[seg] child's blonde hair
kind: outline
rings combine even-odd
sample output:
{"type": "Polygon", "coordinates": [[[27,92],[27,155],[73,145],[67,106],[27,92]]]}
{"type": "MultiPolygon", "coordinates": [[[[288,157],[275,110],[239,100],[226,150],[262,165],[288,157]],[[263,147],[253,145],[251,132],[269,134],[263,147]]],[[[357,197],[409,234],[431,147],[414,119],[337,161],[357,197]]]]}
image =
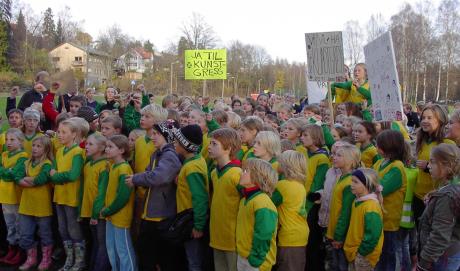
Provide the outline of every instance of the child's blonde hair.
{"type": "Polygon", "coordinates": [[[227,121],[228,126],[234,129],[238,129],[240,127],[241,123],[241,117],[237,114],[235,112],[229,111],[228,113],[227,111],[228,119],[228,123],[227,121]]]}
{"type": "Polygon", "coordinates": [[[307,168],[305,156],[299,152],[292,150],[287,150],[278,156],[279,167],[282,171],[285,179],[290,180],[294,180],[304,184],[306,177],[306,172],[307,168]]]}
{"type": "Polygon", "coordinates": [[[107,138],[101,134],[97,133],[93,133],[86,139],[88,140],[93,139],[97,142],[96,143],[100,150],[101,151],[103,152],[105,148],[107,140],[107,138]]]}
{"type": "Polygon", "coordinates": [[[78,117],[72,117],[67,120],[77,123],[75,124],[79,127],[79,131],[77,136],[79,141],[83,140],[88,134],[90,129],[89,124],[85,119],[78,117]]]}
{"type": "Polygon", "coordinates": [[[70,129],[71,132],[76,134],[76,136],[73,140],[73,143],[76,143],[76,139],[77,141],[80,135],[80,128],[77,122],[70,119],[67,119],[63,121],[58,125],[61,126],[65,126],[70,129]]]}
{"type": "Polygon", "coordinates": [[[259,141],[260,144],[266,151],[271,157],[275,157],[279,155],[281,152],[281,146],[280,139],[278,135],[271,131],[261,131],[256,135],[255,140],[259,141]]]}
{"type": "Polygon", "coordinates": [[[141,129],[134,129],[128,134],[130,135],[132,134],[137,138],[141,136],[145,136],[146,133],[145,130],[141,129]]]}
{"type": "Polygon", "coordinates": [[[314,145],[319,148],[323,147],[325,145],[325,141],[323,131],[321,127],[321,126],[314,124],[307,124],[304,128],[302,132],[303,134],[308,133],[312,139],[314,145]]]}
{"type": "Polygon", "coordinates": [[[23,142],[25,141],[25,137],[23,133],[20,129],[14,128],[9,128],[6,133],[6,136],[10,134],[11,135],[15,136],[20,142],[21,144],[21,148],[23,148],[23,142]]]}
{"type": "Polygon", "coordinates": [[[141,109],[141,114],[148,114],[152,116],[155,120],[156,123],[162,122],[167,120],[168,114],[168,110],[159,106],[159,105],[154,104],[150,104],[141,109]]]}
{"type": "MultiPolygon", "coordinates": [[[[52,144],[51,139],[47,136],[39,136],[34,139],[33,138],[32,144],[35,142],[40,142],[40,144],[42,144],[44,148],[44,152],[43,155],[38,161],[39,162],[43,162],[46,159],[53,161],[54,157],[53,158],[52,144]]],[[[31,162],[38,162],[33,160],[33,159],[32,155],[29,160],[31,162]]]]}
{"type": "Polygon", "coordinates": [[[288,120],[282,125],[285,127],[290,124],[290,125],[294,126],[299,133],[302,133],[304,126],[308,124],[308,121],[304,118],[292,118],[288,120]]]}
{"type": "Polygon", "coordinates": [[[431,157],[435,159],[437,163],[445,168],[447,172],[447,180],[451,180],[456,178],[460,178],[460,151],[457,146],[450,144],[442,143],[432,149],[431,153],[431,157]]]}
{"type": "Polygon", "coordinates": [[[336,154],[342,154],[342,155],[347,163],[348,164],[350,165],[352,169],[355,169],[359,167],[361,163],[361,155],[360,151],[356,146],[349,144],[343,144],[345,145],[340,146],[335,150],[336,154]]]}
{"type": "Polygon", "coordinates": [[[241,124],[241,125],[250,130],[255,130],[258,132],[262,130],[263,126],[263,122],[260,118],[256,117],[247,117],[241,124]]]}
{"type": "Polygon", "coordinates": [[[261,159],[254,158],[250,158],[243,162],[243,170],[249,170],[250,174],[251,181],[257,184],[260,189],[264,192],[271,196],[275,188],[276,183],[278,179],[278,175],[273,169],[270,163],[261,159]]]}

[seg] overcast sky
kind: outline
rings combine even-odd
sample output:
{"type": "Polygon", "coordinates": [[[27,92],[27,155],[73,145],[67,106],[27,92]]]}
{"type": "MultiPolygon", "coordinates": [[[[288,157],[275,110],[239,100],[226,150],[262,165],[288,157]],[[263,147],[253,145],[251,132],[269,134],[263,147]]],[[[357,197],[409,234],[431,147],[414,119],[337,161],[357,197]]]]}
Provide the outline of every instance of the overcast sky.
{"type": "MultiPolygon", "coordinates": [[[[200,13],[213,28],[220,39],[223,46],[227,45],[229,41],[236,40],[264,47],[273,58],[277,57],[286,58],[290,61],[306,61],[306,54],[304,33],[309,32],[339,31],[343,29],[344,23],[349,20],[358,20],[364,27],[372,14],[381,13],[387,21],[394,14],[398,12],[405,2],[398,0],[388,0],[382,1],[370,0],[320,0],[316,1],[308,0],[277,0],[273,1],[247,0],[214,1],[206,0],[193,1],[163,0],[158,1],[136,0],[125,1],[87,0],[22,0],[30,4],[37,14],[49,7],[53,9],[54,14],[68,5],[75,19],[84,21],[84,29],[95,39],[99,33],[115,23],[121,26],[124,32],[138,39],[150,39],[159,50],[163,50],[172,42],[176,42],[180,35],[180,28],[184,21],[190,18],[193,12],[200,13]]],[[[407,2],[414,4],[417,1],[411,0],[407,2]]]]}

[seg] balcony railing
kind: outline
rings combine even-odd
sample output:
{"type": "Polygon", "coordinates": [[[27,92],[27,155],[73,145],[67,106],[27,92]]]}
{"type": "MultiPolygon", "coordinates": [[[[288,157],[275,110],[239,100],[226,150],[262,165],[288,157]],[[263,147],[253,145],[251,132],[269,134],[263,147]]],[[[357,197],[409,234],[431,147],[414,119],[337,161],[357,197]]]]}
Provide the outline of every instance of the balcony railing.
{"type": "Polygon", "coordinates": [[[84,65],[83,61],[72,61],[72,66],[83,66],[84,65]]]}

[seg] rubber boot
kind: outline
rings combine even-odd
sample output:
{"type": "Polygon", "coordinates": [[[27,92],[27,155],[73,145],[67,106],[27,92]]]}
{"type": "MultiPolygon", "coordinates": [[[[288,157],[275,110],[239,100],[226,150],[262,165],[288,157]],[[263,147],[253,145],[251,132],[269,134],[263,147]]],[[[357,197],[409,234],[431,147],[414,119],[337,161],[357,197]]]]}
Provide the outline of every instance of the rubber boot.
{"type": "Polygon", "coordinates": [[[71,271],[81,271],[85,269],[85,244],[83,243],[75,243],[74,246],[75,257],[75,261],[71,271]]]}
{"type": "Polygon", "coordinates": [[[24,260],[25,255],[24,254],[23,250],[21,249],[17,246],[15,246],[15,252],[14,256],[10,258],[5,260],[4,263],[8,264],[9,265],[13,265],[13,266],[21,264],[24,260]]]}
{"type": "Polygon", "coordinates": [[[74,263],[74,257],[73,242],[71,241],[64,241],[64,248],[66,256],[66,260],[64,266],[58,271],[70,271],[74,263]]]}
{"type": "Polygon", "coordinates": [[[9,245],[8,248],[7,254],[1,258],[0,257],[0,262],[3,263],[5,263],[6,260],[8,260],[14,256],[15,256],[16,252],[16,247],[12,245],[9,245]]]}
{"type": "Polygon", "coordinates": [[[24,264],[22,264],[19,268],[19,270],[28,270],[36,266],[37,264],[37,248],[35,247],[28,250],[27,251],[27,258],[24,264]]]}
{"type": "Polygon", "coordinates": [[[49,270],[52,264],[52,258],[51,260],[52,250],[53,246],[51,245],[47,246],[42,246],[42,258],[38,268],[39,271],[44,271],[49,270]]]}

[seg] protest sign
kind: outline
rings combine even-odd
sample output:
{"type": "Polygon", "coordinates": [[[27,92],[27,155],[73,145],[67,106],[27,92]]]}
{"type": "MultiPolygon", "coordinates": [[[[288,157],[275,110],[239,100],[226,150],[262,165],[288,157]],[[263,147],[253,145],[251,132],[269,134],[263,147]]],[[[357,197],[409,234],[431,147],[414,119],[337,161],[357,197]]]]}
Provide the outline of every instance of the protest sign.
{"type": "Polygon", "coordinates": [[[401,94],[392,39],[391,33],[390,31],[385,33],[364,47],[365,60],[372,99],[374,114],[374,119],[377,121],[385,121],[402,120],[402,116],[403,112],[401,94]]]}
{"type": "Polygon", "coordinates": [[[342,32],[323,32],[319,33],[305,33],[307,54],[308,72],[308,81],[319,81],[326,82],[335,81],[337,77],[344,75],[344,60],[343,49],[342,32]]]}
{"type": "Polygon", "coordinates": [[[202,80],[223,79],[227,79],[227,58],[225,49],[220,49],[216,50],[185,50],[185,80],[202,80]]]}
{"type": "Polygon", "coordinates": [[[308,100],[309,104],[316,103],[318,103],[326,98],[326,95],[328,91],[328,86],[327,82],[315,81],[307,81],[307,86],[308,100]]]}

